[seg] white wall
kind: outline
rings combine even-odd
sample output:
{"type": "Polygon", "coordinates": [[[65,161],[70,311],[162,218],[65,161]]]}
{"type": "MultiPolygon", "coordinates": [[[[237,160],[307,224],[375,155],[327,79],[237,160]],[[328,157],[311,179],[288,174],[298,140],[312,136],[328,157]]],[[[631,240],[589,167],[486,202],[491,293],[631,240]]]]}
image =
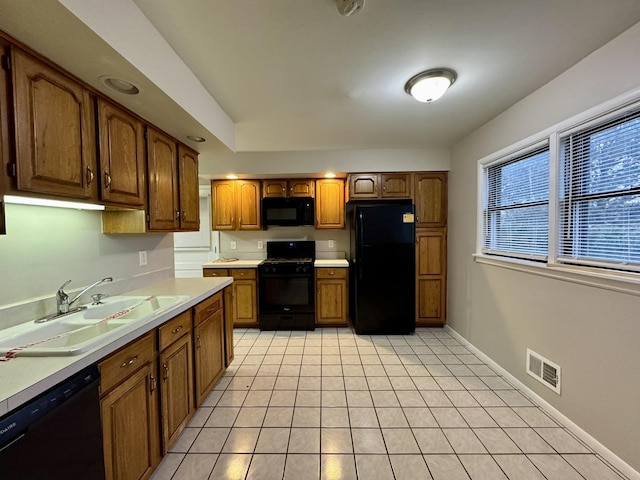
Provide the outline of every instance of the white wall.
{"type": "Polygon", "coordinates": [[[54,295],[61,284],[71,278],[72,282],[65,290],[70,294],[102,278],[110,276],[114,277],[114,282],[100,287],[98,291],[112,294],[116,294],[174,276],[173,234],[105,235],[101,233],[101,212],[17,205],[6,205],[7,234],[0,237],[0,329],[29,320],[31,316],[41,317],[53,312],[55,305],[54,295]],[[148,251],[148,265],[139,267],[138,253],[141,249],[148,251]]]}
{"type": "Polygon", "coordinates": [[[640,377],[638,373],[640,362],[640,288],[636,296],[476,263],[473,259],[476,238],[476,167],[479,159],[581,112],[640,86],[640,28],[638,24],[455,145],[452,151],[449,181],[449,275],[448,324],[634,468],[640,471],[640,459],[637,454],[640,443],[640,377]],[[562,396],[558,396],[525,374],[525,350],[527,346],[562,366],[563,372],[562,396]]]}

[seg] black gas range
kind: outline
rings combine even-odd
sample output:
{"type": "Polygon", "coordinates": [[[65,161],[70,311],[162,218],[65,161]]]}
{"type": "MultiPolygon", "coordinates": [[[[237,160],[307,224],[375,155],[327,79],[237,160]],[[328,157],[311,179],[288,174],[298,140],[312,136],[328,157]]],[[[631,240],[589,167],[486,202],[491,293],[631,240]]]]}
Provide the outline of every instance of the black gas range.
{"type": "Polygon", "coordinates": [[[259,302],[258,322],[260,330],[313,330],[315,326],[315,279],[314,275],[315,241],[272,241],[267,243],[267,258],[258,267],[258,280],[259,302]]]}

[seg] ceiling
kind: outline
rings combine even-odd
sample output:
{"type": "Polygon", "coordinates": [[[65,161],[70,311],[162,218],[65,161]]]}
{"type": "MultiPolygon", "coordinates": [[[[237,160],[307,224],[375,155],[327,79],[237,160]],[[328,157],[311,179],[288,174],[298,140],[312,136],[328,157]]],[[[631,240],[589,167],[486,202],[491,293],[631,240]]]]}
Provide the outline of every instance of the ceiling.
{"type": "MultiPolygon", "coordinates": [[[[112,6],[138,7],[195,76],[195,80],[230,119],[235,130],[235,145],[225,144],[239,152],[390,148],[447,148],[639,21],[640,1],[631,0],[367,0],[363,10],[349,17],[340,15],[334,0],[112,0],[112,6]],[[448,67],[455,70],[459,78],[443,98],[431,104],[418,103],[404,92],[404,83],[417,72],[434,67],[448,67]]],[[[68,10],[75,1],[0,0],[0,28],[36,49],[104,92],[97,78],[108,70],[142,85],[143,96],[133,99],[110,95],[173,134],[196,133],[209,138],[219,136],[213,127],[192,111],[187,95],[198,89],[189,87],[175,95],[149,76],[114,43],[103,39],[68,10]]],[[[134,42],[139,50],[151,45],[141,28],[134,42]]],[[[121,18],[104,16],[95,21],[117,23],[121,18]]],[[[127,36],[138,29],[128,28],[127,36]]]]}

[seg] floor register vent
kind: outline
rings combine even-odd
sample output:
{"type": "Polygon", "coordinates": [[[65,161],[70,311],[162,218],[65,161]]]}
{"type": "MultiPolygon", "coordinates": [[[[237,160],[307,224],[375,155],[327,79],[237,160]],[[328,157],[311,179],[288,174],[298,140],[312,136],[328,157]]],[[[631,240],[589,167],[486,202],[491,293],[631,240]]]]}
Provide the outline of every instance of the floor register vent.
{"type": "Polygon", "coordinates": [[[561,367],[555,363],[551,362],[535,352],[527,348],[527,353],[526,370],[528,374],[532,376],[558,394],[560,394],[561,380],[561,367]]]}

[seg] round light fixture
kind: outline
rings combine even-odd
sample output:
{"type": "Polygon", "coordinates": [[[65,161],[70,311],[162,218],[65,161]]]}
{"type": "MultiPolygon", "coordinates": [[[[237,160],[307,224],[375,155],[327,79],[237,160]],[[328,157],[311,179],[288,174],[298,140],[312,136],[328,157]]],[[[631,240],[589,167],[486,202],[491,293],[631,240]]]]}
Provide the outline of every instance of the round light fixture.
{"type": "Polygon", "coordinates": [[[186,135],[186,138],[190,140],[198,143],[202,143],[206,141],[207,140],[203,137],[197,135],[193,135],[189,134],[191,135],[186,135]]]}
{"type": "Polygon", "coordinates": [[[112,90],[122,94],[131,95],[135,95],[140,92],[139,88],[134,84],[126,80],[119,78],[111,76],[103,76],[99,78],[105,86],[112,90]]]}
{"type": "Polygon", "coordinates": [[[233,180],[236,179],[238,179],[238,176],[234,174],[229,174],[228,176],[227,174],[225,178],[233,180]]]}
{"type": "Polygon", "coordinates": [[[456,73],[452,70],[444,68],[426,70],[418,74],[411,78],[405,85],[405,91],[417,100],[421,102],[429,103],[442,97],[447,90],[455,81],[457,77],[456,73]]]}

